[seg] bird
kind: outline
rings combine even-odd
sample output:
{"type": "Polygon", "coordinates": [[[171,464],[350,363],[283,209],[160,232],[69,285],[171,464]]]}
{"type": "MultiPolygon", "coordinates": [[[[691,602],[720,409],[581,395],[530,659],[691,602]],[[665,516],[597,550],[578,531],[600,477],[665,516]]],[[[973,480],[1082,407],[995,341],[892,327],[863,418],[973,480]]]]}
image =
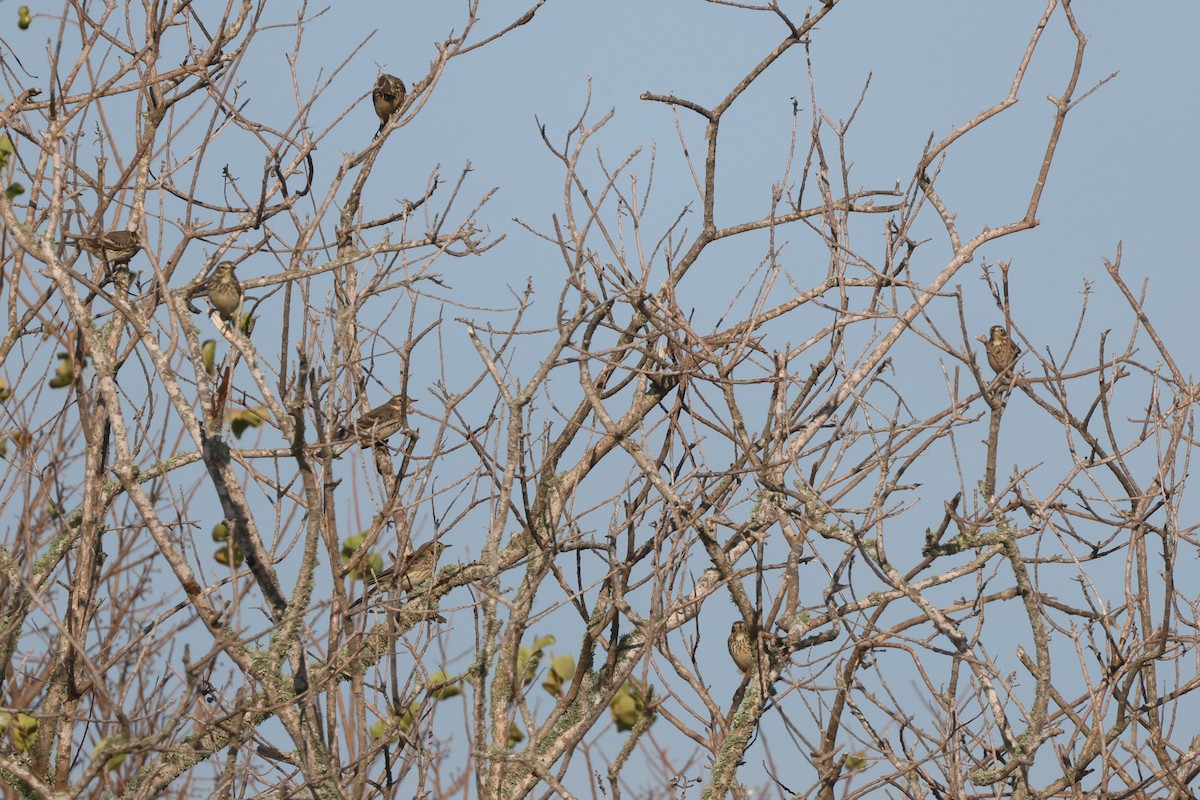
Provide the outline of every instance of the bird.
{"type": "Polygon", "coordinates": [[[231,323],[243,299],[243,290],[234,272],[235,266],[233,262],[226,261],[218,264],[215,273],[203,282],[197,294],[206,294],[210,303],[225,322],[231,323]]]}
{"type": "Polygon", "coordinates": [[[111,264],[126,264],[143,248],[136,232],[125,230],[114,230],[95,236],[68,233],[63,236],[92,255],[111,264]]]}
{"type": "Polygon", "coordinates": [[[735,664],[743,674],[750,672],[754,664],[754,656],[746,623],[740,619],[733,622],[727,643],[729,652],[735,664]]]}
{"type": "Polygon", "coordinates": [[[402,80],[392,75],[384,73],[379,76],[372,90],[372,99],[375,111],[380,120],[380,132],[391,117],[402,105],[406,96],[406,86],[402,80]]]}
{"type": "Polygon", "coordinates": [[[401,590],[410,592],[428,582],[436,572],[438,558],[450,545],[435,541],[431,541],[420,546],[400,563],[387,568],[374,579],[377,584],[390,584],[397,566],[403,571],[397,585],[401,590]]]}
{"type": "Polygon", "coordinates": [[[405,422],[410,405],[416,401],[403,394],[396,394],[385,403],[366,412],[350,425],[339,428],[335,435],[335,440],[342,440],[354,437],[358,438],[364,445],[388,439],[397,432],[406,427],[405,422]]]}
{"type": "Polygon", "coordinates": [[[359,606],[368,598],[393,585],[393,578],[398,567],[401,574],[394,584],[398,590],[410,593],[429,582],[435,574],[439,557],[450,546],[436,541],[431,541],[419,547],[399,563],[389,567],[377,575],[368,578],[370,584],[365,595],[354,602],[351,607],[359,606]]]}
{"type": "Polygon", "coordinates": [[[978,337],[978,341],[983,342],[985,346],[988,362],[992,369],[999,375],[1011,369],[1020,354],[1020,349],[1011,339],[1005,328],[995,324],[990,329],[988,337],[978,337]]]}

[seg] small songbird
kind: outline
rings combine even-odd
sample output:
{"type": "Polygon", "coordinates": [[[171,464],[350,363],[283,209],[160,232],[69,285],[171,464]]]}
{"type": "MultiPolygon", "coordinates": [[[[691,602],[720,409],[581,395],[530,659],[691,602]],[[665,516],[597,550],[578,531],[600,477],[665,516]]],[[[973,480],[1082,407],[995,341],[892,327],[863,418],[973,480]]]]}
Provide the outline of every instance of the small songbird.
{"type": "Polygon", "coordinates": [[[1020,353],[1020,349],[1011,339],[1004,327],[997,325],[991,327],[988,337],[978,337],[978,341],[983,342],[985,346],[988,362],[991,367],[998,375],[1010,369],[1017,359],[1020,353]]]}
{"type": "Polygon", "coordinates": [[[225,261],[218,264],[215,273],[206,280],[200,293],[206,294],[210,303],[225,322],[232,324],[234,317],[243,299],[243,292],[242,287],[234,272],[235,266],[232,262],[225,261]]]}
{"type": "Polygon", "coordinates": [[[438,557],[450,546],[434,541],[420,546],[398,564],[389,567],[373,577],[365,595],[354,602],[350,608],[358,607],[368,598],[392,586],[393,577],[398,567],[401,576],[396,580],[395,586],[401,591],[410,593],[428,583],[436,573],[438,557]]]}
{"type": "Polygon", "coordinates": [[[80,247],[95,257],[112,264],[128,263],[142,248],[141,242],[135,232],[124,230],[116,230],[95,236],[89,236],[69,233],[63,235],[67,240],[72,241],[80,247]]]}
{"type": "Polygon", "coordinates": [[[428,542],[418,548],[399,564],[386,569],[376,577],[375,583],[384,586],[390,585],[394,573],[398,566],[402,573],[396,585],[402,590],[409,592],[427,583],[435,574],[439,557],[450,546],[439,542],[428,542]]]}
{"type": "Polygon", "coordinates": [[[391,117],[402,105],[406,96],[406,86],[402,80],[387,73],[380,75],[375,84],[372,91],[372,99],[375,111],[381,122],[380,127],[380,132],[391,117]]]}
{"type": "Polygon", "coordinates": [[[750,672],[754,663],[754,655],[751,644],[746,623],[740,619],[735,621],[732,625],[728,640],[728,650],[735,664],[743,674],[750,672]]]}
{"type": "Polygon", "coordinates": [[[340,428],[335,435],[335,439],[344,440],[352,436],[358,438],[364,445],[379,441],[384,441],[405,427],[406,414],[414,400],[402,394],[397,394],[383,404],[365,413],[349,426],[340,428]]]}

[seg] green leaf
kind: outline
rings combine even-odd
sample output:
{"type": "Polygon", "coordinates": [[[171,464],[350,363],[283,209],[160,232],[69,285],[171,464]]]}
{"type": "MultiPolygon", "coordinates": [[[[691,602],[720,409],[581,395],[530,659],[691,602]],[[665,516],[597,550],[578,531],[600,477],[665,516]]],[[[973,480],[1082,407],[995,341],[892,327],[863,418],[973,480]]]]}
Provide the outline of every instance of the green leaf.
{"type": "Polygon", "coordinates": [[[389,725],[389,720],[381,719],[369,728],[369,734],[372,739],[377,739],[383,736],[388,731],[389,725]]]}
{"type": "Polygon", "coordinates": [[[17,713],[9,726],[9,733],[14,746],[18,750],[31,755],[35,743],[38,727],[38,719],[23,713],[17,713]]]}
{"type": "Polygon", "coordinates": [[[379,553],[371,552],[367,556],[360,564],[360,566],[350,572],[350,576],[353,580],[372,581],[383,571],[383,558],[379,553]]]}
{"type": "Polygon", "coordinates": [[[561,698],[564,694],[564,687],[573,677],[575,669],[575,663],[572,655],[564,654],[553,659],[542,686],[548,692],[554,696],[561,698]]]}
{"type": "Polygon", "coordinates": [[[462,693],[458,687],[456,682],[449,674],[444,671],[439,671],[431,675],[427,684],[429,688],[429,695],[438,701],[450,699],[462,693]]]}
{"type": "Polygon", "coordinates": [[[361,535],[351,536],[344,540],[341,550],[341,555],[344,561],[349,561],[362,545],[365,540],[365,536],[361,535]]]}
{"type": "Polygon", "coordinates": [[[74,365],[69,355],[65,354],[59,354],[60,361],[56,369],[55,376],[49,380],[49,386],[52,388],[64,388],[72,383],[75,376],[74,365]]]}
{"type": "Polygon", "coordinates": [[[517,725],[515,722],[511,722],[507,742],[507,747],[510,749],[517,745],[525,739],[525,735],[517,725]]]}
{"type": "MultiPolygon", "coordinates": [[[[646,712],[644,699],[641,690],[631,682],[627,681],[617,692],[610,703],[610,711],[618,730],[623,732],[631,730],[636,726],[646,712]]],[[[651,724],[655,718],[651,715],[651,724]]]]}
{"type": "Polygon", "coordinates": [[[221,564],[227,566],[239,567],[244,561],[244,554],[238,546],[235,544],[231,546],[227,545],[217,550],[214,554],[214,559],[221,564]]]}
{"type": "Polygon", "coordinates": [[[536,675],[537,668],[541,657],[541,651],[533,651],[527,646],[523,645],[519,647],[517,658],[517,671],[521,676],[522,685],[527,685],[533,681],[536,675]]]}
{"type": "Polygon", "coordinates": [[[202,342],[202,358],[205,370],[210,375],[214,374],[215,370],[215,363],[216,341],[213,339],[209,339],[202,342]]]}
{"type": "Polygon", "coordinates": [[[407,708],[400,719],[400,729],[406,732],[411,728],[421,707],[420,701],[413,701],[407,708]]]}
{"type": "MultiPolygon", "coordinates": [[[[121,745],[123,738],[118,734],[114,734],[103,739],[98,742],[93,751],[93,756],[97,756],[107,748],[114,749],[121,745]]],[[[114,769],[122,763],[126,758],[127,754],[124,752],[117,752],[108,757],[105,762],[105,769],[110,770],[114,769]]]]}
{"type": "Polygon", "coordinates": [[[264,408],[260,407],[255,409],[243,409],[236,412],[229,417],[230,421],[231,429],[236,438],[240,438],[247,428],[255,428],[268,418],[267,414],[270,413],[264,408]]]}
{"type": "Polygon", "coordinates": [[[556,641],[554,635],[548,635],[535,640],[532,647],[521,645],[518,651],[517,670],[522,676],[522,685],[529,685],[536,677],[538,667],[545,648],[556,641]]]}
{"type": "MultiPolygon", "coordinates": [[[[384,568],[383,559],[379,553],[371,552],[360,562],[360,566],[349,574],[352,580],[374,581],[376,576],[382,573],[384,568]]],[[[350,562],[367,538],[362,534],[345,538],[341,550],[341,556],[343,563],[350,562]]]]}

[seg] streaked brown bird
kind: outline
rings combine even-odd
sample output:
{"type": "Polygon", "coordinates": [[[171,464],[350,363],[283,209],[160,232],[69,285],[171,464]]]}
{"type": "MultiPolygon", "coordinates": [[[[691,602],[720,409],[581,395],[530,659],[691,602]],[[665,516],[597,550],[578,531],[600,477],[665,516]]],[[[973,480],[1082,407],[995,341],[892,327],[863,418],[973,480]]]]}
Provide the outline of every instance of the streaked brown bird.
{"type": "Polygon", "coordinates": [[[746,623],[739,619],[732,624],[728,640],[728,650],[735,664],[743,674],[749,673],[754,665],[754,656],[746,623]]]}
{"type": "Polygon", "coordinates": [[[354,602],[351,608],[361,605],[365,600],[394,585],[398,590],[410,593],[430,582],[436,572],[438,558],[450,545],[434,541],[422,545],[400,562],[384,570],[372,579],[365,595],[354,602]],[[400,574],[393,585],[393,576],[399,568],[400,574]]]}
{"type": "Polygon", "coordinates": [[[128,263],[142,248],[140,240],[135,232],[124,230],[115,230],[95,236],[91,236],[67,233],[63,235],[67,240],[73,242],[95,257],[112,264],[128,263]]]}
{"type": "Polygon", "coordinates": [[[978,340],[984,343],[989,365],[998,375],[1010,370],[1020,354],[1020,349],[1012,340],[1004,327],[997,325],[991,327],[987,337],[978,337],[978,340]]]}
{"type": "Polygon", "coordinates": [[[225,322],[232,324],[234,317],[243,300],[243,289],[235,274],[235,265],[231,262],[226,261],[219,264],[216,269],[215,273],[204,282],[205,287],[202,293],[207,295],[210,303],[225,322]]]}
{"type": "Polygon", "coordinates": [[[450,545],[434,541],[422,545],[400,563],[386,569],[376,577],[376,584],[391,585],[392,577],[398,567],[401,571],[401,575],[396,584],[399,589],[409,592],[429,582],[436,572],[438,558],[450,545]]]}
{"type": "Polygon", "coordinates": [[[349,426],[340,428],[335,435],[335,439],[342,440],[353,437],[357,438],[365,445],[378,441],[384,441],[405,427],[407,413],[414,400],[402,394],[397,394],[383,404],[365,413],[349,426]]]}
{"type": "Polygon", "coordinates": [[[402,80],[392,75],[384,73],[379,76],[372,90],[372,100],[375,111],[381,122],[380,127],[380,132],[391,117],[402,105],[406,96],[406,86],[402,80]]]}

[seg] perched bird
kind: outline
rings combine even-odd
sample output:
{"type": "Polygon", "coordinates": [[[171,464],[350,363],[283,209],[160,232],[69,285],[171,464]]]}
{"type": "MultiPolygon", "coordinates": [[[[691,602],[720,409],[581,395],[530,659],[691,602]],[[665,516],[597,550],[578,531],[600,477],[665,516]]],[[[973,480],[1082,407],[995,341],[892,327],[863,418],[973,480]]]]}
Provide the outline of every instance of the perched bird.
{"type": "Polygon", "coordinates": [[[743,674],[750,672],[754,664],[754,656],[746,623],[740,619],[735,621],[732,625],[728,640],[728,650],[735,664],[743,674]]]}
{"type": "Polygon", "coordinates": [[[241,285],[234,272],[235,266],[232,262],[225,261],[219,264],[214,274],[204,281],[203,287],[199,293],[206,294],[210,303],[225,322],[232,324],[234,316],[242,302],[243,292],[241,285]]]}
{"type": "Polygon", "coordinates": [[[354,602],[351,607],[359,606],[368,598],[393,586],[393,576],[398,568],[401,574],[394,585],[397,589],[409,593],[429,582],[435,574],[439,557],[449,546],[433,540],[421,546],[399,563],[389,567],[373,577],[366,594],[354,602]]]}
{"type": "Polygon", "coordinates": [[[978,340],[984,343],[989,365],[998,375],[1010,369],[1018,358],[1020,350],[1010,337],[1004,327],[998,325],[990,327],[989,337],[978,337],[978,340]]]}
{"type": "Polygon", "coordinates": [[[340,428],[335,435],[335,439],[342,440],[353,437],[358,438],[364,445],[379,441],[384,441],[405,427],[405,421],[410,405],[416,401],[402,394],[397,394],[381,405],[365,413],[349,426],[340,428]]]}
{"type": "Polygon", "coordinates": [[[400,563],[386,569],[376,577],[375,583],[389,585],[398,566],[402,573],[397,585],[401,590],[410,592],[430,581],[436,571],[438,558],[450,545],[434,541],[422,545],[400,563]]]}
{"type": "Polygon", "coordinates": [[[63,235],[67,240],[72,241],[80,247],[95,257],[112,264],[128,263],[142,248],[141,242],[135,232],[124,230],[116,230],[95,236],[89,236],[69,233],[63,235]]]}
{"type": "Polygon", "coordinates": [[[391,117],[402,105],[406,96],[406,86],[402,80],[387,73],[380,75],[375,84],[372,91],[372,99],[375,111],[381,122],[380,127],[380,132],[391,117]]]}

